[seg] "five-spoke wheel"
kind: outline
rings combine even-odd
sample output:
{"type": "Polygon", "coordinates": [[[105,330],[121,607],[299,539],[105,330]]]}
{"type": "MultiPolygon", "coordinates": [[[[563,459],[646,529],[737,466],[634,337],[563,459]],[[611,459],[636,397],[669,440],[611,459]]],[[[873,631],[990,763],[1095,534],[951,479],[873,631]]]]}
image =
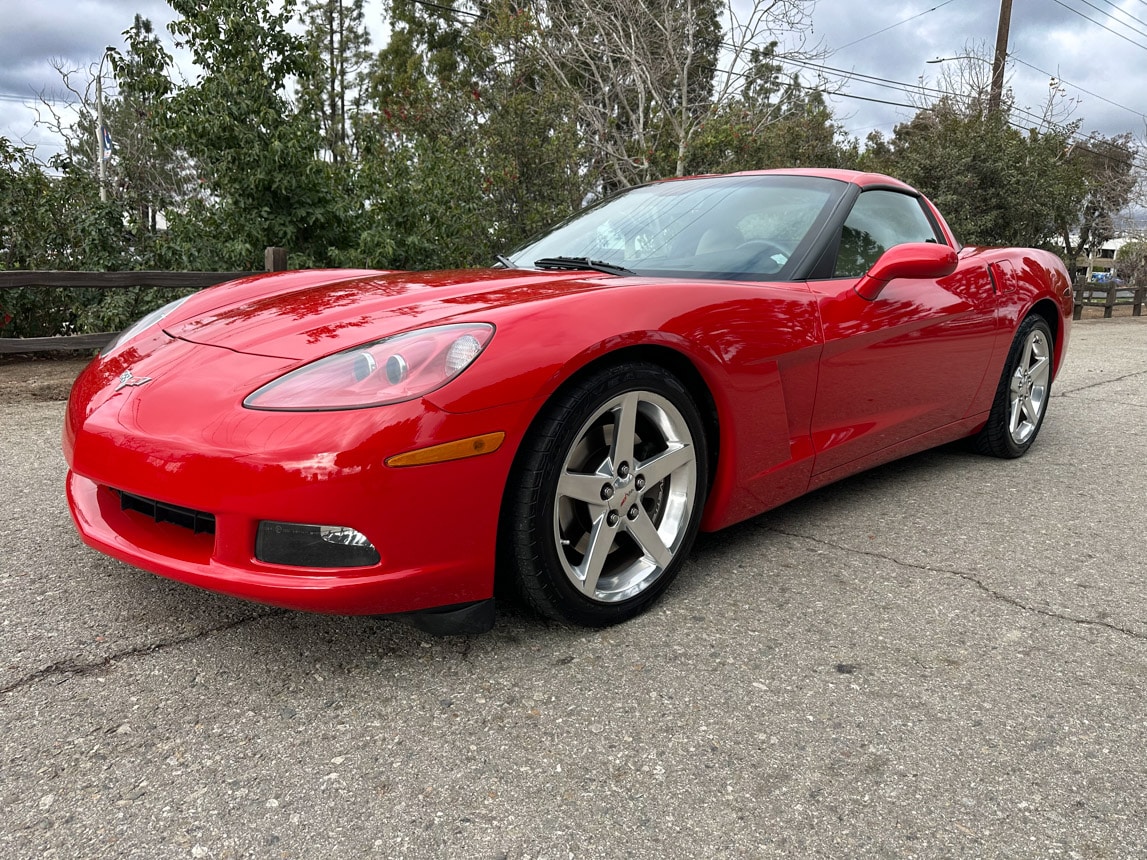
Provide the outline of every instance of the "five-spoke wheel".
{"type": "Polygon", "coordinates": [[[984,453],[1007,458],[1022,456],[1035,440],[1046,412],[1053,371],[1053,338],[1048,322],[1034,313],[1021,323],[1011,347],[987,423],[975,439],[977,449],[984,453]]]}
{"type": "Polygon", "coordinates": [[[667,585],[683,561],[698,527],[708,479],[705,439],[700,416],[688,392],[676,378],[657,365],[636,364],[602,370],[564,389],[547,408],[528,438],[508,536],[520,589],[533,606],[551,618],[599,627],[624,620],[644,610],[667,585]]]}

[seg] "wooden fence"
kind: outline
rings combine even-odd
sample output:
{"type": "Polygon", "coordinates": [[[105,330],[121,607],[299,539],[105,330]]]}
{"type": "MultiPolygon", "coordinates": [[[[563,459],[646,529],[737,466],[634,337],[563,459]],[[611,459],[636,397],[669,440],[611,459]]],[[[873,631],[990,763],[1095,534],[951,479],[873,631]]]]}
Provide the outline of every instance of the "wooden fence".
{"type": "MultiPolygon", "coordinates": [[[[105,289],[140,287],[177,288],[203,288],[256,273],[250,272],[89,272],[0,271],[0,289],[32,286],[105,289]]],[[[1105,318],[1112,318],[1114,307],[1131,306],[1133,316],[1140,316],[1147,296],[1147,287],[1079,282],[1074,287],[1075,308],[1074,319],[1079,320],[1084,307],[1103,307],[1105,318]]],[[[54,337],[30,338],[0,338],[0,354],[54,351],[73,351],[99,349],[117,333],[102,333],[54,337]]],[[[287,250],[269,246],[265,252],[265,272],[282,271],[287,268],[287,250]]]]}
{"type": "MultiPolygon", "coordinates": [[[[0,289],[24,287],[49,287],[109,289],[141,287],[199,289],[258,273],[254,272],[169,272],[147,271],[107,272],[44,271],[18,271],[0,271],[0,289]]],[[[0,338],[0,354],[58,351],[84,351],[97,349],[109,342],[116,332],[100,333],[53,337],[19,338],[0,338]]],[[[287,249],[270,247],[265,250],[265,272],[282,271],[287,268],[287,249]]]]}
{"type": "Polygon", "coordinates": [[[1081,282],[1076,284],[1074,290],[1075,303],[1073,317],[1076,321],[1080,319],[1084,307],[1102,307],[1104,311],[1103,318],[1112,318],[1115,306],[1132,306],[1132,316],[1141,316],[1142,308],[1147,296],[1147,287],[1142,286],[1134,287],[1109,283],[1105,284],[1081,282]]]}

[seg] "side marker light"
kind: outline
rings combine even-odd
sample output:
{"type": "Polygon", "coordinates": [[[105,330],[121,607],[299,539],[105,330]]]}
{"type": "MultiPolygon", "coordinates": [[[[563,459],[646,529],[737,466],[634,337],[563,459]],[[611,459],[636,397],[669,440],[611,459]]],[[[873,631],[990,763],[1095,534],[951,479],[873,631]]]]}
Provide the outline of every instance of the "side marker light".
{"type": "Polygon", "coordinates": [[[468,458],[492,453],[500,447],[505,437],[505,433],[500,431],[406,452],[390,457],[385,462],[388,467],[402,467],[431,464],[468,458]]]}

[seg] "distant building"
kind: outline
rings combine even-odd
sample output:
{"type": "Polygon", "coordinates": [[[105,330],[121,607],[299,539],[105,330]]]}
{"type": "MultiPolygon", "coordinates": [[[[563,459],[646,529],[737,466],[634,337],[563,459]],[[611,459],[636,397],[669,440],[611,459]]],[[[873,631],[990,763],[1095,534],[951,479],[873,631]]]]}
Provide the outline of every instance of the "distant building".
{"type": "Polygon", "coordinates": [[[1108,241],[1094,251],[1091,257],[1079,256],[1076,261],[1075,274],[1076,279],[1094,282],[1105,282],[1117,276],[1115,258],[1119,249],[1133,239],[1129,237],[1120,237],[1108,241]]]}

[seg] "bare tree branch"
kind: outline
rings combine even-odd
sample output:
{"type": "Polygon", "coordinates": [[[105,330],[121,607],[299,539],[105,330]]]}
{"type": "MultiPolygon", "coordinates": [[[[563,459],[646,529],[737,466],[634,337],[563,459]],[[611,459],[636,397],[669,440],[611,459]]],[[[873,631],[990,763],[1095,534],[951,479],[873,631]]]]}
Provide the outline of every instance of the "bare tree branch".
{"type": "Polygon", "coordinates": [[[740,11],[728,0],[534,0],[527,6],[535,22],[530,45],[561,87],[573,96],[579,121],[596,151],[596,161],[615,186],[623,187],[654,178],[654,157],[670,157],[676,175],[682,175],[695,134],[704,123],[741,94],[755,64],[765,52],[775,59],[813,56],[801,38],[783,53],[774,52],[783,35],[791,45],[793,33],[803,36],[810,28],[813,0],[758,0],[740,11]]]}

